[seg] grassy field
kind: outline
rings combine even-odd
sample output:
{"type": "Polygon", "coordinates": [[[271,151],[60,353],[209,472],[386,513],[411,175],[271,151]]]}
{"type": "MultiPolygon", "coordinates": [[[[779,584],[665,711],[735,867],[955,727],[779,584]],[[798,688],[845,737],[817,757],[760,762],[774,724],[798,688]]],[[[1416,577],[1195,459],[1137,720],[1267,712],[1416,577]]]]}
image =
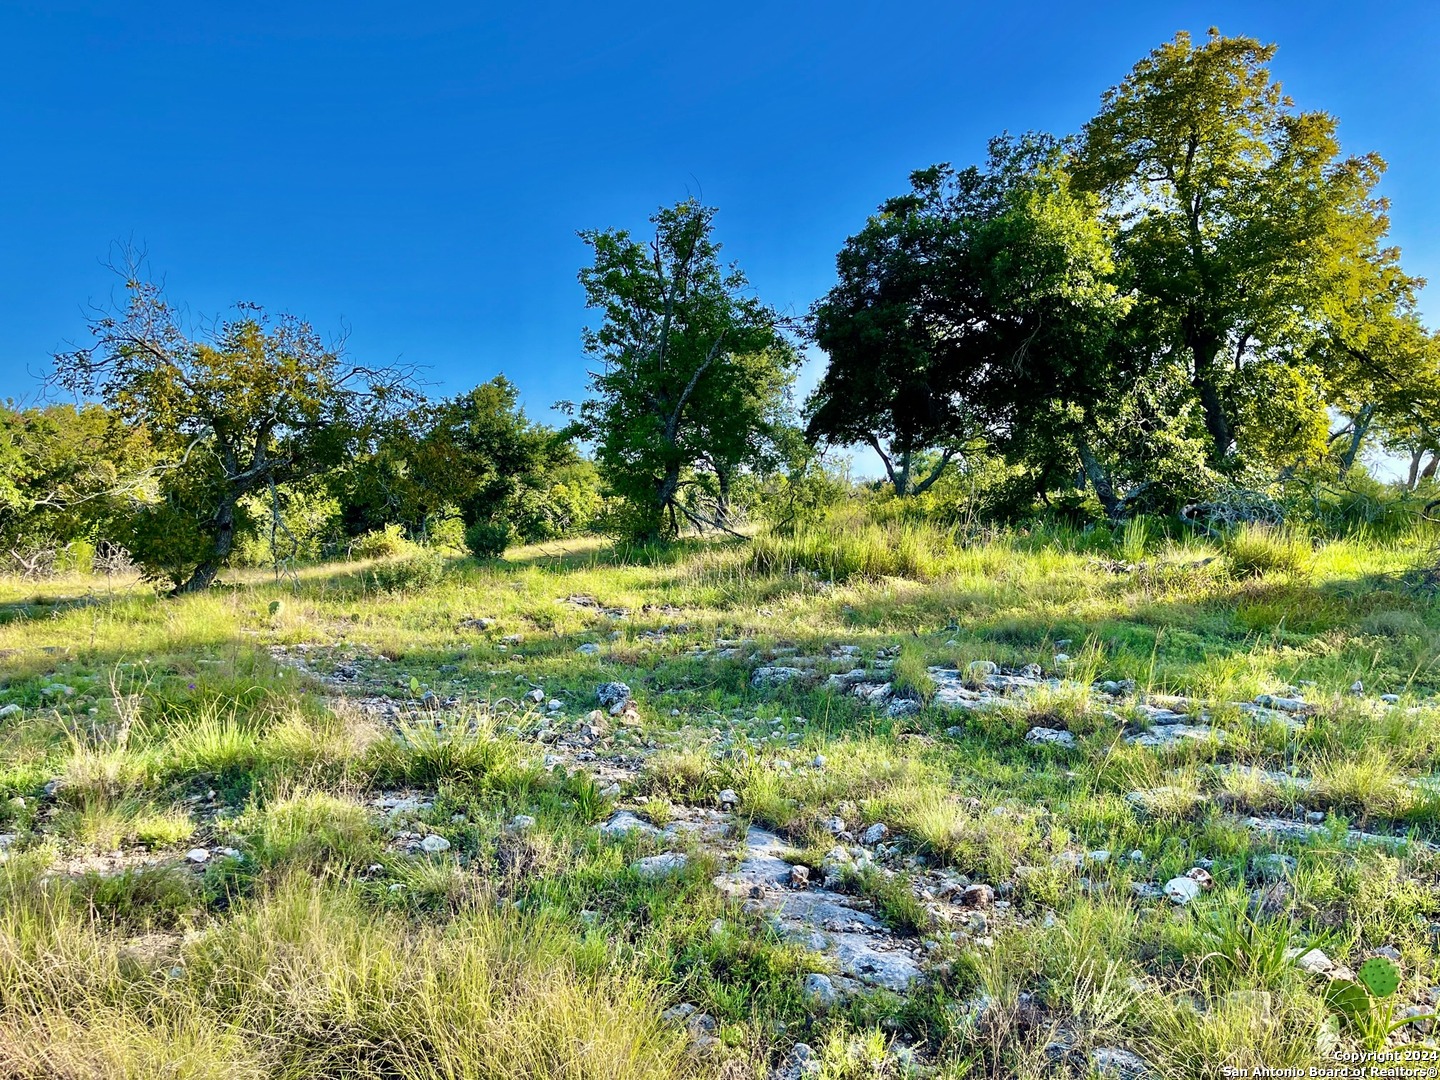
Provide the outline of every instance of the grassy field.
{"type": "MultiPolygon", "coordinates": [[[[1334,1064],[1334,1054],[1386,1045],[1374,1016],[1333,1014],[1326,988],[1374,954],[1398,957],[1403,983],[1383,1006],[1429,1013],[1440,981],[1440,778],[1431,778],[1440,724],[1440,624],[1426,536],[1326,542],[1250,530],[1220,544],[1147,529],[958,537],[933,526],[876,523],[856,511],[792,534],[634,549],[593,540],[511,551],[506,560],[329,564],[301,571],[296,582],[237,572],[210,594],[171,601],[130,580],[0,581],[0,1069],[4,1077],[336,1078],[1218,1076],[1222,1067],[1334,1064]],[[895,986],[845,951],[853,937],[919,971],[895,986]],[[771,839],[789,878],[759,883],[771,839]]],[[[1425,1037],[1410,1025],[1392,1043],[1425,1037]]]]}

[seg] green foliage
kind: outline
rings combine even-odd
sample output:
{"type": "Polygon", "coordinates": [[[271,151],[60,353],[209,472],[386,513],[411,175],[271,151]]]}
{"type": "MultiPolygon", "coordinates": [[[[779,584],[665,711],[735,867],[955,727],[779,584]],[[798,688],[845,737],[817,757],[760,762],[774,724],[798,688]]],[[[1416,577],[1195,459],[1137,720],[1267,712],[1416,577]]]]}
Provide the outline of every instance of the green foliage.
{"type": "Polygon", "coordinates": [[[379,529],[363,534],[353,542],[350,549],[353,556],[361,559],[380,558],[391,558],[414,551],[415,546],[406,535],[403,527],[398,523],[390,523],[379,529]]]}
{"type": "Polygon", "coordinates": [[[72,549],[68,563],[60,552],[72,545],[94,546],[97,541],[119,539],[135,504],[153,496],[156,487],[149,471],[156,458],[148,431],[125,423],[116,413],[94,403],[83,406],[53,405],[22,410],[0,403],[0,551],[11,552],[38,572],[53,569],[88,571],[79,546],[72,549]]]}
{"type": "Polygon", "coordinates": [[[370,570],[369,578],[376,588],[384,592],[410,592],[434,586],[445,577],[447,562],[438,552],[425,548],[395,559],[380,562],[370,570]]]}
{"type": "Polygon", "coordinates": [[[447,781],[489,782],[503,787],[514,779],[520,750],[513,740],[499,733],[492,717],[481,713],[472,724],[441,728],[425,722],[408,723],[400,727],[393,737],[378,742],[371,748],[366,765],[380,782],[435,784],[447,781]]]}
{"type": "Polygon", "coordinates": [[[1228,984],[1270,986],[1282,981],[1293,967],[1293,949],[1309,947],[1296,942],[1294,929],[1288,920],[1259,918],[1237,905],[1206,913],[1198,933],[1205,963],[1223,974],[1228,984]]]}
{"type": "Polygon", "coordinates": [[[426,545],[438,551],[446,552],[463,553],[466,548],[465,523],[457,508],[453,506],[445,506],[429,515],[425,522],[425,539],[426,545]]]}
{"type": "Polygon", "coordinates": [[[935,693],[935,682],[928,672],[927,660],[924,651],[913,643],[906,643],[901,649],[900,655],[893,662],[890,675],[895,694],[900,697],[927,703],[935,693]]]}
{"type": "MultiPolygon", "coordinates": [[[[654,243],[641,242],[622,229],[582,233],[594,254],[593,263],[579,273],[589,306],[602,312],[601,324],[584,332],[585,349],[602,367],[590,379],[591,396],[579,405],[576,432],[596,443],[596,463],[607,486],[620,502],[611,513],[617,527],[631,535],[644,538],[677,531],[681,512],[699,524],[700,519],[681,498],[681,487],[705,468],[715,475],[720,499],[743,466],[763,467],[766,447],[783,426],[782,402],[800,358],[779,330],[776,313],[746,294],[744,274],[719,262],[719,245],[712,239],[713,210],[689,200],[653,215],[654,243]]],[[[724,526],[728,512],[724,501],[709,521],[724,526]]]]}
{"type": "Polygon", "coordinates": [[[347,528],[354,534],[397,522],[447,547],[463,548],[463,527],[482,521],[505,521],[524,543],[584,532],[599,509],[598,479],[592,465],[580,458],[568,432],[559,432],[530,420],[519,406],[517,389],[501,375],[465,393],[444,401],[422,403],[387,429],[374,450],[334,477],[331,484],[342,504],[347,528]],[[459,521],[437,540],[436,529],[454,515],[459,521]]]}
{"type": "MultiPolygon", "coordinates": [[[[213,528],[215,508],[222,499],[225,483],[222,467],[216,459],[208,458],[185,470],[168,470],[161,475],[157,497],[136,507],[119,528],[119,539],[147,579],[162,582],[176,589],[193,578],[196,568],[213,556],[216,540],[213,528]]],[[[255,535],[256,524],[247,505],[237,503],[229,508],[229,536],[243,543],[255,535]]]]}
{"type": "Polygon", "coordinates": [[[1100,113],[1085,126],[1077,169],[1083,183],[1104,195],[1118,225],[1123,279],[1139,294],[1133,326],[1146,352],[1187,357],[1186,382],[1204,419],[1208,461],[1232,469],[1251,462],[1274,468],[1300,463],[1322,452],[1326,428],[1322,374],[1305,354],[1306,347],[1344,316],[1349,298],[1369,288],[1357,283],[1386,276],[1396,255],[1376,244],[1387,228],[1383,203],[1371,194],[1385,165],[1377,156],[1341,157],[1331,115],[1296,110],[1267,67],[1275,49],[1248,37],[1222,37],[1213,29],[1207,42],[1196,46],[1185,32],[1153,51],[1105,96],[1100,113]]]}
{"type": "Polygon", "coordinates": [[[960,559],[951,532],[897,521],[880,524],[863,520],[863,515],[841,509],[800,529],[778,530],[760,534],[751,543],[750,564],[760,572],[809,572],[834,583],[859,578],[905,577],[924,581],[943,577],[960,559]]]}
{"type": "Polygon", "coordinates": [[[1331,1010],[1353,1026],[1368,1050],[1381,1050],[1392,1034],[1406,1027],[1435,1020],[1433,1013],[1394,1018],[1395,1006],[1394,998],[1400,986],[1401,976],[1398,965],[1387,957],[1373,956],[1363,962],[1356,973],[1356,979],[1333,979],[1327,988],[1326,1001],[1331,1010]]]}
{"type": "Polygon", "coordinates": [[[1357,977],[1373,997],[1383,999],[1395,994],[1400,984],[1400,973],[1395,963],[1387,958],[1377,956],[1370,958],[1363,962],[1357,971],[1357,977]]]}
{"type": "Polygon", "coordinates": [[[272,493],[247,497],[241,505],[252,528],[241,533],[236,545],[235,561],[242,565],[261,567],[314,563],[343,550],[343,525],[340,503],[320,485],[313,482],[279,487],[272,493]]]}
{"type": "Polygon", "coordinates": [[[813,339],[830,356],[826,374],[810,400],[809,436],[841,444],[868,442],[879,454],[897,494],[923,493],[951,460],[975,443],[990,443],[1048,465],[1056,440],[1072,445],[1087,434],[1112,383],[1110,337],[1128,305],[1111,281],[1112,253],[1094,198],[1073,191],[1056,141],[1033,137],[1019,142],[995,139],[986,169],[939,166],[912,174],[912,193],[888,201],[837,258],[840,281],[812,310],[813,339]],[[943,453],[923,479],[915,469],[915,455],[933,449],[943,453]]]}
{"type": "Polygon", "coordinates": [[[407,373],[348,364],[337,349],[326,345],[308,323],[289,315],[271,319],[256,305],[240,304],[236,315],[199,337],[188,334],[158,285],[144,280],[140,265],[123,269],[127,302],[116,310],[99,312],[89,323],[93,346],[56,357],[56,375],[61,386],[80,395],[95,395],[124,422],[147,430],[167,459],[160,501],[132,533],[134,556],[152,576],[169,578],[180,592],[207,588],[230,559],[243,527],[239,502],[249,495],[323,474],[349,460],[396,404],[412,398],[407,373]]]}
{"type": "Polygon", "coordinates": [[[466,548],[475,557],[481,559],[493,559],[502,557],[512,540],[510,525],[502,521],[483,521],[474,523],[465,529],[464,538],[466,548]]]}

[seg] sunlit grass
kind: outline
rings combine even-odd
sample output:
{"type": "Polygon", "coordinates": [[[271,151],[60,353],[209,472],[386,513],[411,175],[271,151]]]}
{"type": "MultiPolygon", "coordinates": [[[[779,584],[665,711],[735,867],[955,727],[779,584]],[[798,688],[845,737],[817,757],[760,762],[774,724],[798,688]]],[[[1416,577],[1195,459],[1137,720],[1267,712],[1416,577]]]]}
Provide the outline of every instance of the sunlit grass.
{"type": "Polygon", "coordinates": [[[300,569],[298,588],[246,570],[209,594],[164,601],[133,581],[0,581],[3,702],[19,705],[22,722],[0,723],[0,830],[16,838],[0,868],[0,1074],[21,1076],[371,1077],[762,1076],[802,1037],[832,1076],[903,1075],[894,1055],[909,1047],[943,1077],[1083,1075],[1092,1049],[1126,1046],[1165,1076],[1189,1076],[1192,1062],[1312,1063],[1324,986],[1297,973],[1284,951],[1315,939],[1340,963],[1389,945],[1403,956],[1412,997],[1439,978],[1428,929],[1440,916],[1440,862],[1425,847],[1350,846],[1347,827],[1440,839],[1434,756],[1440,741],[1440,610],[1407,576],[1429,541],[1422,537],[1328,540],[1242,529],[1222,544],[1149,520],[1120,529],[1049,526],[981,534],[859,505],[791,530],[636,548],[590,539],[511,550],[503,563],[447,558],[439,583],[380,590],[367,560],[300,569]],[[775,828],[819,878],[838,816],[852,836],[879,822],[894,853],[843,884],[935,967],[935,982],[903,1004],[881,996],[818,1012],[800,992],[805,974],[834,968],[712,888],[731,846],[598,837],[593,827],[621,807],[664,829],[713,810],[727,787],[739,798],[735,824],[775,828]],[[935,703],[931,670],[978,660],[1064,679],[994,710],[952,712],[935,703]],[[572,748],[558,767],[537,732],[572,735],[607,680],[631,686],[637,716],[602,719],[593,752],[637,763],[616,797],[572,748]],[[1158,753],[1123,741],[1141,725],[1135,700],[1168,693],[1200,701],[1227,741],[1158,753]],[[863,667],[914,704],[897,717],[826,685],[828,673],[863,667]],[[983,913],[937,915],[926,891],[962,877],[1003,890],[983,913]],[[1217,884],[1186,908],[1132,895],[1204,864],[1217,884]],[[678,999],[713,1015],[721,1045],[694,1058],[684,1028],[658,1019],[678,999]],[[1260,725],[1239,706],[1264,693],[1307,698],[1297,725],[1260,725]],[[1326,822],[1308,838],[1263,837],[1245,824],[1251,814],[1304,822],[1304,811],[1326,822]],[[630,865],[670,846],[692,857],[685,874],[647,882],[630,865]],[[803,677],[776,687],[751,686],[754,666],[799,663],[803,677]],[[1031,726],[1067,728],[1079,741],[1071,751],[1026,743],[1031,726]],[[1283,917],[1249,918],[1256,893],[1284,886],[1283,917]],[[389,815],[380,795],[413,794],[424,807],[389,815]],[[1090,686],[1123,680],[1135,691],[1097,699],[1090,686]],[[432,855],[412,848],[430,833],[450,844],[432,855]],[[213,853],[202,867],[183,860],[191,844],[213,853]],[[1063,1034],[1072,1049],[1057,1063],[1051,1042],[1063,1034]]]}

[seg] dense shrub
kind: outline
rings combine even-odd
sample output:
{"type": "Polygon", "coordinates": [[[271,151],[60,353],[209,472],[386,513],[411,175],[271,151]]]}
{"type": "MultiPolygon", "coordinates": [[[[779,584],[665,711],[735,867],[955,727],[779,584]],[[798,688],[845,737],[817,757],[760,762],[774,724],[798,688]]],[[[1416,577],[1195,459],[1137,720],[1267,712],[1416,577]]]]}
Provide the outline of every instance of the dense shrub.
{"type": "Polygon", "coordinates": [[[376,588],[386,592],[396,592],[421,590],[438,584],[444,576],[446,567],[445,560],[437,553],[429,549],[421,549],[406,557],[378,564],[371,570],[370,577],[376,588]]]}
{"type": "Polygon", "coordinates": [[[425,544],[435,550],[459,553],[464,551],[466,547],[464,521],[457,508],[453,506],[447,506],[428,516],[425,522],[425,544]]]}
{"type": "Polygon", "coordinates": [[[508,523],[501,521],[481,521],[468,526],[465,531],[465,544],[471,554],[480,559],[489,559],[502,557],[511,540],[511,531],[508,523]]]}
{"type": "Polygon", "coordinates": [[[249,516],[256,524],[255,531],[237,541],[235,561],[242,565],[261,567],[283,562],[316,562],[333,555],[343,547],[343,525],[339,501],[318,485],[300,489],[282,487],[279,491],[279,521],[275,522],[275,508],[268,494],[242,500],[249,516]]]}
{"type": "Polygon", "coordinates": [[[351,554],[357,558],[389,558],[412,551],[415,546],[408,539],[402,526],[397,523],[390,523],[382,528],[368,532],[357,538],[351,546],[351,554]]]}

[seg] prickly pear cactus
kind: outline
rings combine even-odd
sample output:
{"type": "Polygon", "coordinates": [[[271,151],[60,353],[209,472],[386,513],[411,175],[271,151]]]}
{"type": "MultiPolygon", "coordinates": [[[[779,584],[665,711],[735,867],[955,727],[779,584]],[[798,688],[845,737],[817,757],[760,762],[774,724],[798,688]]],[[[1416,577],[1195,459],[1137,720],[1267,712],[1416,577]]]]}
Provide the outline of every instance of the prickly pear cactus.
{"type": "Polygon", "coordinates": [[[1327,989],[1326,1000],[1330,1009],[1353,1019],[1365,1016],[1371,1008],[1371,997],[1362,985],[1354,981],[1337,979],[1332,981],[1327,989]]]}
{"type": "Polygon", "coordinates": [[[1400,982],[1400,972],[1395,963],[1387,958],[1376,956],[1363,962],[1357,972],[1358,979],[1370,992],[1375,998],[1387,998],[1396,993],[1400,982]]]}

